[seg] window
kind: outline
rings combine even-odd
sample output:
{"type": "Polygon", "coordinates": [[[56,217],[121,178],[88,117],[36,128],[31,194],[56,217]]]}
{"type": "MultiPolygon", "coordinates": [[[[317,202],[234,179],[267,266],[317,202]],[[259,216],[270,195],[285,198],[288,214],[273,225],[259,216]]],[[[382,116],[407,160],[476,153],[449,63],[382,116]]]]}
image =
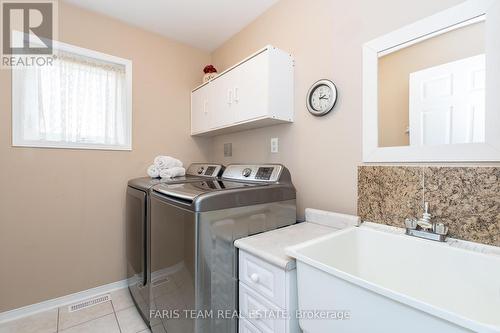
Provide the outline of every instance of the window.
{"type": "Polygon", "coordinates": [[[131,150],[131,61],[66,44],[54,42],[56,58],[51,66],[18,67],[12,70],[12,86],[13,146],[65,148],[131,150]]]}

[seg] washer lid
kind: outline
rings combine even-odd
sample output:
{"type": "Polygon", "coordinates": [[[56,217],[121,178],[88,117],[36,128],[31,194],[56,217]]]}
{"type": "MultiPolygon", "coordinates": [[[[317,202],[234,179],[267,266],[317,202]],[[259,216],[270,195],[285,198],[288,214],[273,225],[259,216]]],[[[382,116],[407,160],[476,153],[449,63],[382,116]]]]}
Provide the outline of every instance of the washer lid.
{"type": "Polygon", "coordinates": [[[163,183],[153,187],[153,191],[157,192],[170,197],[177,198],[193,202],[195,198],[203,194],[219,191],[230,190],[235,190],[252,187],[266,186],[269,184],[259,184],[243,182],[223,181],[207,180],[205,181],[188,183],[178,184],[167,184],[163,183]]]}
{"type": "Polygon", "coordinates": [[[180,176],[172,178],[162,178],[160,179],[160,183],[169,184],[173,184],[191,182],[195,182],[202,181],[207,178],[200,176],[195,176],[187,174],[184,176],[180,176]]]}

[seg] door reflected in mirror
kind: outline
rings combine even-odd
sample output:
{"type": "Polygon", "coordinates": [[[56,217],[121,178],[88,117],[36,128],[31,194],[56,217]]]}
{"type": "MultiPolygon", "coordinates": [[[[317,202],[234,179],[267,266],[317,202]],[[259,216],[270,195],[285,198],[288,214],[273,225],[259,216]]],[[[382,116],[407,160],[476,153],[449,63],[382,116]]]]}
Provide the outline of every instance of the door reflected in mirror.
{"type": "Polygon", "coordinates": [[[379,53],[378,68],[378,147],[421,146],[485,142],[485,70],[486,66],[485,47],[485,24],[484,17],[458,25],[437,33],[430,37],[417,42],[413,41],[379,53]]]}

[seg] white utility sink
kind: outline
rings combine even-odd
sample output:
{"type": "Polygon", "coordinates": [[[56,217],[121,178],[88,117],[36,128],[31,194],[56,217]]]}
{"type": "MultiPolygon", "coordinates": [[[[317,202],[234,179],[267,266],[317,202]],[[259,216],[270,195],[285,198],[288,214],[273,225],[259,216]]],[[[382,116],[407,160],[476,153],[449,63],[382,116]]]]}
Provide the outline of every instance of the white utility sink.
{"type": "MultiPolygon", "coordinates": [[[[305,333],[320,333],[329,332],[404,333],[493,332],[500,332],[500,256],[489,255],[453,247],[448,244],[419,239],[404,235],[375,230],[368,227],[354,227],[288,248],[286,253],[297,259],[299,310],[309,319],[301,319],[300,324],[305,333]],[[310,317],[310,311],[348,311],[350,319],[324,319],[310,317]]],[[[334,312],[327,314],[327,318],[339,317],[334,312]]]]}

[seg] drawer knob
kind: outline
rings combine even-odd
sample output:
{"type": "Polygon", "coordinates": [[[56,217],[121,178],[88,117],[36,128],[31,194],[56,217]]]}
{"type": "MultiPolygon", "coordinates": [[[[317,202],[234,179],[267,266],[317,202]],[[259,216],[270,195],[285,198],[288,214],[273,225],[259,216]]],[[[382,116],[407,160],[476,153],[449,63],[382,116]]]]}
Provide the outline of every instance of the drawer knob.
{"type": "Polygon", "coordinates": [[[259,277],[258,274],[254,273],[250,275],[250,277],[253,282],[257,283],[259,281],[259,277]]]}

